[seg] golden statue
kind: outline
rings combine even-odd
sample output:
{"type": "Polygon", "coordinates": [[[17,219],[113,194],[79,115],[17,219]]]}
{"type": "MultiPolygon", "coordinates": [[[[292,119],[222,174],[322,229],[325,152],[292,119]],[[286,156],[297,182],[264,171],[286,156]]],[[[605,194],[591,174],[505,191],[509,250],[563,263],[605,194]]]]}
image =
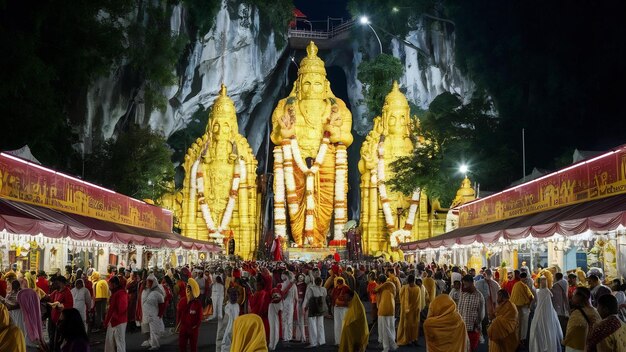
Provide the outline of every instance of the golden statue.
{"type": "Polygon", "coordinates": [[[222,84],[219,96],[212,105],[205,134],[196,140],[188,150],[184,160],[185,177],[181,196],[182,200],[181,228],[183,236],[203,240],[212,240],[221,245],[232,231],[236,243],[235,254],[246,260],[253,258],[258,243],[256,174],[257,162],[245,137],[239,133],[234,102],[227,96],[226,87],[222,84]]]}
{"type": "Polygon", "coordinates": [[[272,115],[272,129],[271,140],[276,146],[274,150],[274,192],[275,230],[276,236],[287,237],[287,212],[289,216],[289,221],[292,239],[297,246],[318,247],[325,246],[331,220],[334,214],[334,231],[335,239],[343,238],[342,228],[347,221],[346,195],[347,191],[347,159],[346,148],[354,141],[351,132],[352,116],[343,101],[335,97],[326,78],[324,63],[317,55],[318,48],[311,41],[307,48],[307,56],[302,60],[298,70],[298,77],[289,96],[280,100],[272,115]]]}
{"type": "Polygon", "coordinates": [[[471,182],[466,175],[462,182],[461,186],[457,191],[456,196],[452,202],[450,208],[453,208],[459,206],[475,199],[476,199],[474,190],[471,186],[471,182]]]}
{"type": "MultiPolygon", "coordinates": [[[[374,118],[374,126],[367,136],[361,148],[361,158],[358,165],[361,176],[361,221],[364,254],[376,255],[386,252],[396,252],[398,243],[430,237],[433,233],[432,215],[428,211],[428,200],[424,191],[416,189],[411,196],[406,196],[400,192],[393,191],[384,183],[395,176],[390,164],[399,158],[410,155],[414,148],[411,138],[414,128],[418,128],[418,119],[415,124],[410,116],[410,109],[406,97],[400,92],[397,82],[394,82],[391,92],[386,96],[381,116],[374,118]]],[[[419,143],[426,143],[421,137],[419,143]]]]}
{"type": "MultiPolygon", "coordinates": [[[[173,212],[173,224],[175,228],[181,228],[182,212],[182,202],[183,198],[182,191],[177,191],[173,181],[167,181],[166,184],[167,193],[166,193],[160,198],[156,200],[156,205],[169,210],[173,212]]],[[[144,200],[144,201],[148,202],[148,200],[144,200]]]]}

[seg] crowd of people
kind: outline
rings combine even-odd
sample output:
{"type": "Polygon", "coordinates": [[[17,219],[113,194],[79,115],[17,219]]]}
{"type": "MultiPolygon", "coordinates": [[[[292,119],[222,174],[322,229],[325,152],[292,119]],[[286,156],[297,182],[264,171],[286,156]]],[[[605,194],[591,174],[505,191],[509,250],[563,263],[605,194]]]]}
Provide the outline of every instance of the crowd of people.
{"type": "Polygon", "coordinates": [[[328,344],[337,345],[340,351],[364,351],[369,342],[370,333],[375,334],[380,348],[385,352],[396,350],[399,346],[416,345],[422,333],[429,352],[477,351],[479,345],[487,342],[489,351],[517,351],[519,347],[532,351],[626,351],[625,297],[623,284],[618,279],[605,286],[601,271],[563,273],[556,267],[531,272],[525,266],[513,271],[502,268],[469,269],[465,267],[431,264],[390,263],[379,260],[367,262],[348,262],[329,259],[317,262],[222,261],[182,267],[146,270],[111,267],[103,276],[92,268],[66,268],[65,273],[23,272],[14,265],[3,273],[0,283],[0,351],[25,351],[27,346],[36,346],[42,351],[90,351],[89,333],[101,331],[105,334],[105,352],[126,351],[126,333],[140,331],[146,336],[142,346],[149,350],[159,350],[162,336],[168,327],[177,334],[180,351],[197,351],[200,325],[212,319],[217,322],[216,351],[256,351],[275,350],[280,345],[310,348],[328,344]],[[333,324],[333,338],[326,341],[325,323],[333,324]],[[363,302],[369,302],[371,315],[367,316],[363,302]]]}

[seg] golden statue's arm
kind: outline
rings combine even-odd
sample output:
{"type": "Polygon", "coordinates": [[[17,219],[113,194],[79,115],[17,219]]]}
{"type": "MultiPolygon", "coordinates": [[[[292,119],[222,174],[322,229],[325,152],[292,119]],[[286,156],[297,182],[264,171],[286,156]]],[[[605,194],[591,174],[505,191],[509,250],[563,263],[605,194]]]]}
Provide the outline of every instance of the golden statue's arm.
{"type": "Polygon", "coordinates": [[[343,143],[347,147],[351,145],[353,141],[353,137],[351,133],[352,121],[352,117],[351,113],[347,108],[344,102],[341,100],[334,98],[338,109],[338,111],[331,111],[330,121],[328,121],[328,126],[327,130],[332,133],[330,139],[331,143],[343,143]]]}
{"type": "Polygon", "coordinates": [[[270,137],[271,141],[276,145],[280,145],[284,137],[283,138],[284,131],[281,130],[281,126],[283,125],[283,118],[286,113],[285,109],[286,101],[290,98],[286,98],[280,100],[277,106],[274,110],[272,116],[272,131],[270,137]]]}

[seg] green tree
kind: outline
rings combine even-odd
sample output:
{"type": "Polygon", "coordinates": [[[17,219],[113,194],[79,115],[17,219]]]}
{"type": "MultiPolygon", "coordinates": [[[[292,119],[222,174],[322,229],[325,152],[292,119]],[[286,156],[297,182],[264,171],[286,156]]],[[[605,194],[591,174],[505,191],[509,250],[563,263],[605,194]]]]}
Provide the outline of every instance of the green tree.
{"type": "Polygon", "coordinates": [[[369,112],[371,118],[381,113],[386,95],[391,91],[393,80],[399,80],[404,72],[404,69],[400,60],[391,55],[382,53],[370,61],[364,61],[359,64],[357,77],[363,84],[363,90],[364,100],[369,112]]]}
{"type": "Polygon", "coordinates": [[[294,17],[293,12],[294,6],[292,0],[275,0],[271,1],[263,0],[245,0],[244,2],[255,6],[259,9],[262,28],[272,29],[275,34],[275,47],[279,49],[283,48],[286,43],[286,35],[289,23],[294,17]]]}
{"type": "Polygon", "coordinates": [[[83,116],[76,117],[75,111],[81,109],[84,93],[91,82],[97,77],[108,72],[111,65],[118,60],[123,49],[124,31],[122,20],[132,8],[132,1],[117,1],[113,0],[72,2],[57,0],[39,1],[36,5],[20,1],[3,1],[0,7],[0,42],[6,55],[0,55],[0,75],[2,79],[0,86],[0,115],[2,119],[2,131],[0,141],[0,150],[14,149],[29,144],[37,157],[45,164],[60,169],[67,169],[67,159],[72,153],[71,144],[77,142],[70,125],[83,116]]]}
{"type": "Polygon", "coordinates": [[[171,181],[174,175],[173,165],[171,161],[172,152],[167,145],[164,137],[148,127],[144,128],[137,125],[130,125],[127,131],[121,133],[117,139],[110,139],[106,141],[102,149],[90,156],[86,161],[86,178],[123,194],[142,199],[157,199],[167,191],[166,182],[171,181]]]}
{"type": "Polygon", "coordinates": [[[432,198],[439,198],[443,206],[450,204],[463,176],[458,172],[460,165],[467,164],[470,169],[469,177],[476,181],[499,187],[508,180],[502,180],[501,173],[509,171],[502,162],[510,156],[510,151],[502,147],[501,142],[497,136],[500,128],[499,119],[493,116],[491,102],[483,95],[477,94],[467,104],[463,104],[459,96],[446,92],[438,96],[433,100],[415,132],[414,141],[416,147],[410,156],[401,158],[391,165],[397,176],[389,182],[393,188],[409,195],[416,186],[426,190],[432,198]]]}

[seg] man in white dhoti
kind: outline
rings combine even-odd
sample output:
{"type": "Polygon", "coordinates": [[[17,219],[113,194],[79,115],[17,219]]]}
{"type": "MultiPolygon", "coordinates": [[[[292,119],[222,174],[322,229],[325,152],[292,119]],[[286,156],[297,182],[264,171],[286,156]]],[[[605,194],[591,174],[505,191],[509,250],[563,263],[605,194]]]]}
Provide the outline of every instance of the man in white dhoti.
{"type": "Polygon", "coordinates": [[[294,320],[294,311],[298,295],[297,288],[294,279],[293,273],[286,271],[281,276],[283,282],[279,285],[283,299],[282,316],[282,327],[283,333],[282,337],[283,341],[290,342],[293,336],[294,320]]]}
{"type": "Polygon", "coordinates": [[[92,305],[92,301],[90,292],[84,287],[84,283],[82,279],[77,279],[75,283],[75,287],[71,291],[72,296],[74,301],[74,306],[79,312],[85,326],[85,331],[89,331],[87,323],[87,311],[91,309],[92,305]]]}
{"type": "Polygon", "coordinates": [[[221,348],[221,352],[229,352],[231,347],[233,331],[234,320],[238,317],[240,312],[240,308],[238,303],[238,292],[236,288],[231,288],[227,290],[228,294],[228,302],[224,308],[224,318],[222,324],[226,325],[225,326],[223,334],[221,348]]]}
{"type": "Polygon", "coordinates": [[[164,324],[162,319],[159,315],[159,304],[164,302],[165,297],[164,290],[159,284],[154,274],[150,274],[147,278],[145,287],[142,293],[142,320],[141,329],[143,334],[148,334],[148,339],[142,343],[142,347],[147,347],[151,350],[157,350],[160,346],[159,337],[164,333],[164,324]]]}
{"type": "Polygon", "coordinates": [[[563,333],[555,310],[552,304],[552,293],[547,287],[547,281],[545,277],[539,278],[540,288],[537,292],[537,304],[531,325],[529,349],[530,352],[562,352],[561,340],[563,339],[563,333]]]}
{"type": "Polygon", "coordinates": [[[277,287],[271,290],[271,302],[268,308],[269,334],[269,350],[271,351],[275,350],[279,340],[280,332],[280,328],[279,313],[283,308],[283,301],[280,289],[277,287]]]}
{"type": "Polygon", "coordinates": [[[224,294],[225,290],[223,283],[222,276],[216,275],[213,283],[211,287],[211,297],[213,308],[213,312],[209,319],[209,320],[216,319],[219,321],[223,318],[223,314],[224,294]]]}

